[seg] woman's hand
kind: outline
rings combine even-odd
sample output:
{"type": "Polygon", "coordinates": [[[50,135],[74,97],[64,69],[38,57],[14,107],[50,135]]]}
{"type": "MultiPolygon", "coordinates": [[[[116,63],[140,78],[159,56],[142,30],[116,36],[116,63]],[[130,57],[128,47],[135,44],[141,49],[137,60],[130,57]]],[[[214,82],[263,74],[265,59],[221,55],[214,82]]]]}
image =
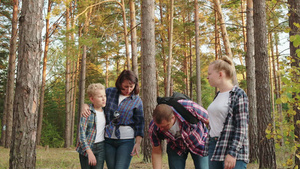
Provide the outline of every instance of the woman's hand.
{"type": "Polygon", "coordinates": [[[91,113],[88,105],[87,104],[83,104],[82,111],[81,112],[81,116],[86,117],[87,118],[91,113]]]}
{"type": "Polygon", "coordinates": [[[131,157],[132,156],[138,155],[136,156],[139,157],[140,147],[140,145],[142,138],[141,136],[137,136],[136,138],[136,142],[131,153],[131,157]]]}
{"type": "Polygon", "coordinates": [[[236,158],[228,154],[227,153],[224,163],[224,169],[231,169],[235,167],[236,163],[236,158]]]}

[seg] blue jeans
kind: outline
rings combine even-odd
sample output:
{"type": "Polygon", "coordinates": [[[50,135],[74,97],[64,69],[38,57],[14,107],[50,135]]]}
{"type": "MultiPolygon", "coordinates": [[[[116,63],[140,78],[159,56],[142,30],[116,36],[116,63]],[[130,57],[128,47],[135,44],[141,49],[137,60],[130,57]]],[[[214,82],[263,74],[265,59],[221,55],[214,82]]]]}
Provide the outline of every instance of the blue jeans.
{"type": "MultiPolygon", "coordinates": [[[[216,146],[217,140],[213,139],[210,139],[209,142],[209,168],[212,169],[223,169],[224,167],[224,161],[212,161],[210,160],[214,152],[216,146]]],[[[246,169],[247,167],[247,163],[241,160],[237,160],[234,169],[246,169]]]]}
{"type": "MultiPolygon", "coordinates": [[[[185,169],[186,160],[189,152],[186,152],[180,155],[180,156],[172,149],[171,149],[168,144],[167,149],[168,158],[169,168],[172,169],[185,169]]],[[[202,157],[198,155],[194,154],[190,152],[191,155],[194,163],[195,169],[208,169],[208,156],[202,157]]]]}
{"type": "Polygon", "coordinates": [[[106,138],[105,141],[105,156],[106,162],[108,169],[128,169],[132,158],[131,153],[133,149],[134,145],[134,139],[112,139],[106,138]]]}
{"type": "Polygon", "coordinates": [[[88,162],[88,157],[84,156],[80,154],[79,155],[81,167],[83,169],[103,169],[104,161],[104,154],[105,152],[104,141],[97,143],[93,145],[92,151],[96,158],[97,164],[96,162],[96,166],[91,166],[88,164],[89,160],[88,162]]]}

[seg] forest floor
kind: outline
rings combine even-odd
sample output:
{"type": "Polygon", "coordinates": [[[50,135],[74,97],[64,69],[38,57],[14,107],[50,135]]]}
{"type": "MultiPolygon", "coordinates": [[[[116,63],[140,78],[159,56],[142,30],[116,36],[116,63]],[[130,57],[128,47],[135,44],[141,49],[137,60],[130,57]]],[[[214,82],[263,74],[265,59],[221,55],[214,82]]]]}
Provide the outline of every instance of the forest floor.
{"type": "MultiPolygon", "coordinates": [[[[80,169],[80,166],[78,154],[75,150],[75,148],[71,148],[67,149],[65,148],[48,148],[38,146],[36,150],[37,155],[36,166],[37,169],[59,169],[57,168],[64,169],[80,169]]],[[[133,157],[130,167],[130,169],[151,169],[153,164],[149,163],[144,163],[143,160],[143,156],[138,157],[133,157]]],[[[0,169],[4,169],[9,168],[9,149],[1,147],[0,148],[0,169]]],[[[186,166],[186,169],[193,169],[193,162],[190,156],[191,155],[189,155],[186,166]]],[[[167,169],[168,167],[167,159],[167,155],[164,155],[163,160],[163,169],[167,169]]],[[[248,164],[247,169],[256,169],[258,168],[258,164],[248,164]]]]}

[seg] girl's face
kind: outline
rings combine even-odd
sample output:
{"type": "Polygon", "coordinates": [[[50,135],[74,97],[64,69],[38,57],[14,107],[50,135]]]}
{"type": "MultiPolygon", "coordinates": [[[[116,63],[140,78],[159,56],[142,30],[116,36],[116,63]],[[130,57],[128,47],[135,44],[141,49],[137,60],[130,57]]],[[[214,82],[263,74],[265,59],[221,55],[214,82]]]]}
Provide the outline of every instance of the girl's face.
{"type": "Polygon", "coordinates": [[[212,63],[210,66],[209,64],[208,70],[208,74],[207,78],[209,83],[212,87],[218,87],[218,84],[221,78],[220,73],[221,72],[219,72],[214,69],[214,65],[212,63]]]}
{"type": "Polygon", "coordinates": [[[132,82],[128,80],[124,80],[121,85],[121,94],[125,96],[130,96],[135,87],[135,84],[132,82]]]}

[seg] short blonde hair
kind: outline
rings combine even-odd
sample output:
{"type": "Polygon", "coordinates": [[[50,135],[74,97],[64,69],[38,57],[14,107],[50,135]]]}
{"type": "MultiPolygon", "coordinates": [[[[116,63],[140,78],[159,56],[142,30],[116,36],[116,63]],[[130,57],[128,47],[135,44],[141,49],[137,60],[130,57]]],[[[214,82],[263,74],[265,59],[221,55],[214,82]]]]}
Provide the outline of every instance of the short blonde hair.
{"type": "Polygon", "coordinates": [[[87,89],[87,93],[89,97],[93,97],[95,94],[97,89],[98,90],[105,90],[105,87],[100,83],[93,83],[89,85],[87,89]]]}

